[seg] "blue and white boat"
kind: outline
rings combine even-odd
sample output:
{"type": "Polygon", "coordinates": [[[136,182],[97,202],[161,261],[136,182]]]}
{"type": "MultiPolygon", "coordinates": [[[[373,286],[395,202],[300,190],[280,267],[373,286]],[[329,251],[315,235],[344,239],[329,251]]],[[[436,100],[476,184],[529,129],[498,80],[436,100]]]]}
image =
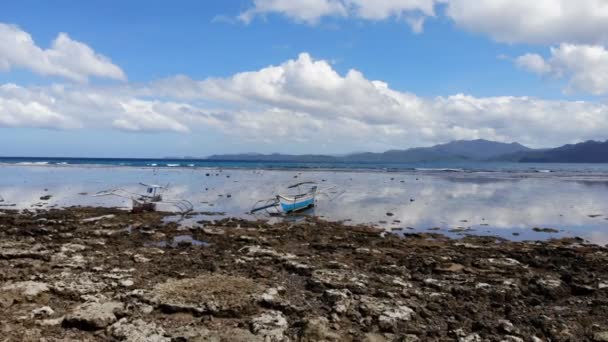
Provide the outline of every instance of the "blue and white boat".
{"type": "MultiPolygon", "coordinates": [[[[315,199],[317,188],[317,186],[312,186],[308,191],[304,193],[298,194],[292,197],[281,195],[277,195],[277,200],[280,205],[283,212],[288,213],[295,212],[307,209],[314,207],[315,203],[315,199]]],[[[302,185],[306,183],[301,183],[296,186],[302,185]]]]}
{"type": "Polygon", "coordinates": [[[304,210],[311,208],[315,206],[315,199],[317,192],[317,187],[314,182],[301,182],[288,187],[288,189],[296,189],[296,195],[285,195],[279,194],[274,198],[267,200],[259,200],[250,212],[252,214],[265,209],[270,214],[287,214],[304,210]],[[309,185],[311,187],[307,189],[301,189],[309,185]],[[263,204],[260,206],[255,206],[261,203],[263,204]]]}

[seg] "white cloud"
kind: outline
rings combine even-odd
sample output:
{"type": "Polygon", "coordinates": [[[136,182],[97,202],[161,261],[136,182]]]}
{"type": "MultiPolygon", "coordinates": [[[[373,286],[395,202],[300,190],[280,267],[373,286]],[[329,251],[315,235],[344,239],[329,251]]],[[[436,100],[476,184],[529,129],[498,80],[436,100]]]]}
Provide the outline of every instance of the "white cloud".
{"type": "Polygon", "coordinates": [[[81,126],[70,118],[54,110],[44,103],[51,99],[43,93],[28,92],[21,88],[13,84],[0,85],[0,127],[18,127],[22,126],[42,128],[57,128],[62,129],[77,128],[81,126]],[[27,98],[25,100],[23,94],[27,98]]]}
{"type": "Polygon", "coordinates": [[[0,126],[71,128],[111,128],[129,131],[167,131],[197,134],[211,130],[226,136],[227,140],[255,146],[306,146],[310,144],[327,148],[329,152],[345,152],[357,150],[380,150],[429,145],[456,139],[470,139],[483,138],[509,142],[516,141],[534,146],[552,146],[581,140],[603,138],[608,130],[608,105],[592,102],[547,100],[525,97],[494,97],[480,98],[463,94],[444,97],[428,98],[393,89],[385,82],[367,79],[361,72],[352,69],[343,75],[335,71],[329,62],[315,59],[305,53],[292,60],[255,71],[239,73],[227,78],[215,78],[198,81],[182,76],[165,79],[144,86],[122,85],[101,87],[83,86],[57,86],[37,88],[6,85],[0,87],[0,126]],[[7,109],[7,103],[20,110],[7,109]]]}
{"type": "Polygon", "coordinates": [[[122,80],[127,80],[124,72],[106,57],[97,53],[85,44],[71,39],[66,33],[60,33],[54,41],[49,49],[43,49],[37,46],[30,35],[16,26],[0,23],[0,71],[7,71],[13,68],[25,68],[41,75],[57,76],[80,82],[86,82],[89,77],[95,77],[122,80]]]}
{"type": "Polygon", "coordinates": [[[537,54],[527,54],[519,57],[516,61],[519,66],[529,71],[542,75],[550,75],[557,78],[567,78],[569,83],[567,91],[581,91],[590,93],[596,95],[602,95],[608,93],[608,50],[602,46],[594,45],[584,45],[562,44],[561,45],[550,49],[551,55],[548,60],[537,54]]]}
{"type": "Polygon", "coordinates": [[[435,10],[434,8],[436,3],[441,2],[436,0],[343,0],[346,4],[356,15],[358,17],[371,20],[382,20],[391,17],[395,17],[400,18],[408,15],[412,12],[419,12],[426,16],[435,16],[435,10]]]}
{"type": "Polygon", "coordinates": [[[346,15],[346,10],[343,4],[338,0],[302,0],[298,1],[286,0],[255,0],[252,8],[240,14],[238,19],[248,23],[257,15],[262,15],[268,13],[280,13],[288,17],[297,21],[313,24],[317,22],[320,18],[328,16],[342,16],[346,15]]]}
{"type": "Polygon", "coordinates": [[[551,72],[551,66],[546,62],[542,56],[535,54],[528,53],[519,57],[515,60],[517,65],[522,68],[528,71],[541,75],[547,74],[551,72]]]}
{"type": "Polygon", "coordinates": [[[448,0],[446,13],[458,26],[470,31],[485,34],[500,42],[517,43],[556,44],[564,42],[586,44],[608,43],[608,2],[604,0],[481,0],[474,1],[466,0],[448,0]]]}
{"type": "Polygon", "coordinates": [[[255,16],[270,13],[276,13],[281,14],[298,22],[304,22],[310,24],[315,24],[325,17],[348,17],[376,21],[392,18],[405,20],[416,34],[422,32],[425,17],[435,17],[435,4],[446,0],[302,0],[298,1],[286,0],[253,0],[253,7],[239,15],[239,19],[248,24],[255,16]]]}
{"type": "Polygon", "coordinates": [[[497,41],[511,43],[557,44],[564,42],[580,44],[608,44],[608,2],[604,0],[472,0],[301,0],[297,1],[287,0],[253,0],[252,7],[241,14],[238,19],[248,23],[257,16],[272,13],[280,14],[299,22],[315,24],[324,17],[343,17],[374,21],[385,20],[389,18],[402,19],[409,24],[414,32],[421,32],[426,18],[436,16],[440,4],[445,4],[445,15],[453,20],[456,25],[469,31],[487,35],[497,41]]]}

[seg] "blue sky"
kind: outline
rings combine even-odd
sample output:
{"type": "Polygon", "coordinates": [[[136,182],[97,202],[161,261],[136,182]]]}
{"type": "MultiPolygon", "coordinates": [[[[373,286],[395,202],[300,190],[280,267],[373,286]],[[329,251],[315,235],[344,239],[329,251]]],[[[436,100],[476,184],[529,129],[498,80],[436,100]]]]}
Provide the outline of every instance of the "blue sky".
{"type": "Polygon", "coordinates": [[[532,6],[521,0],[504,5],[502,1],[483,0],[474,7],[465,0],[303,0],[299,2],[280,0],[235,0],[231,1],[89,1],[22,1],[3,4],[0,13],[0,128],[0,155],[125,156],[205,155],[240,152],[329,153],[411,147],[462,139],[484,138],[505,141],[518,141],[533,146],[551,146],[589,139],[607,139],[608,111],[604,100],[608,87],[608,53],[605,48],[608,14],[601,1],[583,0],[573,12],[567,1],[555,0],[532,6]],[[588,23],[575,28],[570,23],[574,21],[588,23]],[[29,41],[14,39],[29,34],[29,41]],[[424,18],[424,25],[410,25],[424,18]]]}

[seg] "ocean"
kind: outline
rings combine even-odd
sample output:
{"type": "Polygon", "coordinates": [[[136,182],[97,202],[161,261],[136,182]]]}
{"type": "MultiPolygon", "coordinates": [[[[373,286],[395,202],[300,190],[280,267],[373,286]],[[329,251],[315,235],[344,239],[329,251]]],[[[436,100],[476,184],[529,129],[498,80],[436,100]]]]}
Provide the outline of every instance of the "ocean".
{"type": "MultiPolygon", "coordinates": [[[[468,235],[487,235],[516,240],[539,240],[577,236],[598,244],[608,244],[608,165],[480,163],[461,164],[371,165],[366,166],[280,163],[218,162],[153,159],[96,159],[2,158],[0,165],[0,209],[47,209],[72,206],[96,206],[130,208],[131,202],[128,198],[109,196],[99,197],[94,194],[107,189],[123,189],[133,193],[142,193],[146,190],[140,183],[157,184],[167,187],[164,197],[170,200],[184,199],[192,203],[197,214],[184,220],[178,214],[169,218],[190,226],[199,226],[198,221],[211,221],[229,217],[249,219],[278,220],[262,212],[255,216],[248,213],[258,201],[287,193],[289,184],[305,181],[317,182],[320,190],[316,207],[302,216],[290,216],[285,219],[297,221],[308,215],[345,223],[373,225],[393,234],[438,233],[456,238],[468,235]]],[[[174,209],[170,204],[158,209],[170,211],[174,209]]]]}
{"type": "Polygon", "coordinates": [[[547,172],[570,173],[608,173],[608,164],[553,163],[525,163],[503,162],[477,162],[473,161],[461,162],[430,162],[408,163],[333,163],[299,162],[245,161],[230,161],[195,159],[164,159],[118,158],[69,158],[47,157],[0,157],[0,164],[12,164],[33,166],[38,165],[56,165],[107,166],[142,167],[159,168],[173,168],[177,167],[188,168],[194,167],[203,168],[250,169],[261,169],[346,170],[358,171],[375,170],[389,171],[452,172],[547,172]]]}

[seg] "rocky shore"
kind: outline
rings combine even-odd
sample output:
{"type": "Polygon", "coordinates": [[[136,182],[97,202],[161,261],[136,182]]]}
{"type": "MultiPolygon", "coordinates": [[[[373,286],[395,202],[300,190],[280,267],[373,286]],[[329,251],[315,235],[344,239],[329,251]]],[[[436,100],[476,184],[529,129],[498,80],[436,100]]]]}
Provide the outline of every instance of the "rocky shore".
{"type": "Polygon", "coordinates": [[[398,236],[369,227],[353,227],[311,219],[275,224],[227,219],[185,227],[163,221],[164,213],[131,214],[117,209],[91,208],[69,208],[45,211],[0,211],[0,340],[7,341],[318,341],[608,341],[608,249],[576,239],[519,243],[486,237],[468,237],[454,241],[433,233],[398,236]]]}

